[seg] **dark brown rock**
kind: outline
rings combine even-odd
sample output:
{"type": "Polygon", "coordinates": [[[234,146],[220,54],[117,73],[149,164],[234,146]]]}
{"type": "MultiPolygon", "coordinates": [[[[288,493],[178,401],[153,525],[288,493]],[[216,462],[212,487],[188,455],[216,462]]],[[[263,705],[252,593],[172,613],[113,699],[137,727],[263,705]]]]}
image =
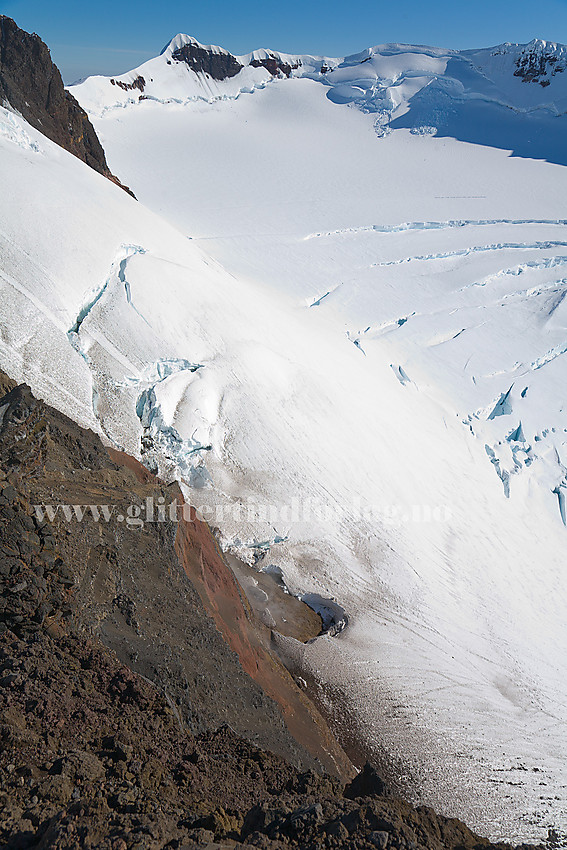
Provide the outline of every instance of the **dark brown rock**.
{"type": "Polygon", "coordinates": [[[550,85],[551,80],[549,78],[564,72],[567,66],[566,60],[557,56],[552,50],[540,43],[536,42],[525,47],[516,61],[516,69],[513,76],[520,77],[524,83],[536,82],[545,88],[550,85]]]}
{"type": "Polygon", "coordinates": [[[128,700],[132,685],[126,674],[129,667],[166,691],[181,725],[198,735],[228,723],[236,732],[292,761],[296,766],[331,770],[338,764],[346,779],[353,768],[324,723],[279,660],[265,647],[269,640],[256,625],[242,593],[207,526],[195,518],[143,523],[141,527],[130,527],[116,518],[131,505],[177,501],[182,508],[182,497],[178,486],[167,488],[138,463],[118,452],[108,453],[98,437],[33,397],[28,387],[21,384],[0,400],[0,465],[11,479],[5,482],[6,506],[0,505],[0,544],[11,552],[6,562],[10,568],[0,586],[0,625],[24,639],[41,628],[54,638],[73,632],[94,634],[116,653],[126,670],[113,684],[128,700]],[[109,522],[93,517],[89,505],[117,506],[109,522]],[[72,506],[77,506],[85,513],[79,522],[72,506]],[[44,505],[51,505],[55,512],[50,518],[44,505]],[[61,506],[72,512],[66,519],[61,506]]]}
{"type": "Polygon", "coordinates": [[[349,799],[355,799],[364,797],[383,796],[386,792],[386,787],[384,782],[374,767],[368,761],[362,770],[349,785],[345,788],[344,796],[349,799]]]}
{"type": "Polygon", "coordinates": [[[140,75],[130,83],[126,83],[122,81],[111,78],[109,82],[113,85],[116,85],[125,91],[129,91],[138,90],[143,93],[146,83],[144,78],[140,75]]]}
{"type": "Polygon", "coordinates": [[[288,79],[291,75],[292,70],[300,68],[300,63],[297,62],[292,65],[283,61],[277,55],[270,55],[261,59],[253,59],[250,63],[251,66],[256,68],[261,67],[265,68],[274,76],[285,75],[288,79]]]}
{"type": "Polygon", "coordinates": [[[217,53],[193,43],[189,43],[174,51],[172,55],[173,60],[186,63],[193,72],[207,74],[213,79],[219,81],[235,76],[244,68],[233,55],[224,51],[217,53]]]}
{"type": "Polygon", "coordinates": [[[119,185],[119,181],[109,170],[104,152],[94,129],[86,113],[71,94],[65,88],[59,71],[53,62],[48,48],[37,34],[31,35],[19,28],[11,18],[0,14],[0,102],[7,101],[11,108],[20,113],[26,121],[50,139],[76,156],[92,168],[119,185]]]}

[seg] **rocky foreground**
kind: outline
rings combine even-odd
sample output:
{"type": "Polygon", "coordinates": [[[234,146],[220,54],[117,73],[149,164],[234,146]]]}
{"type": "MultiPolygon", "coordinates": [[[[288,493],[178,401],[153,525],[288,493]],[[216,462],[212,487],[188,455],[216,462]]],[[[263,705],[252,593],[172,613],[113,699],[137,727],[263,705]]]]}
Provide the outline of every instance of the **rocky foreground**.
{"type": "Polygon", "coordinates": [[[493,846],[459,823],[391,796],[375,770],[368,764],[358,776],[324,722],[271,650],[265,626],[257,622],[207,527],[195,520],[157,522],[134,528],[118,521],[96,521],[89,512],[80,523],[62,517],[38,519],[34,504],[135,504],[151,497],[171,500],[173,492],[130,458],[107,451],[97,438],[1,375],[0,384],[0,478],[0,844],[7,848],[218,848],[429,848],[481,848],[493,846]]]}

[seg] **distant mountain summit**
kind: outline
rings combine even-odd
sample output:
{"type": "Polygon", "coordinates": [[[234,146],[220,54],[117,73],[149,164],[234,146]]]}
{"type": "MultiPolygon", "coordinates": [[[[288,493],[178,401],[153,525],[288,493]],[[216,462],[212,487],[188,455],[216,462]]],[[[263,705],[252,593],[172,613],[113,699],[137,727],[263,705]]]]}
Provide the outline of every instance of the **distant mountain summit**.
{"type": "Polygon", "coordinates": [[[50,139],[82,160],[95,170],[117,183],[118,179],[113,176],[107,164],[104,152],[94,129],[86,113],[73,96],[64,87],[60,72],[52,61],[48,46],[35,34],[31,35],[19,28],[11,18],[0,15],[0,103],[19,113],[34,127],[50,139]]]}
{"type": "Polygon", "coordinates": [[[417,134],[443,136],[512,150],[519,155],[563,162],[565,158],[563,122],[554,119],[567,115],[567,48],[561,44],[535,39],[527,44],[506,43],[493,47],[461,51],[420,45],[382,44],[342,58],[286,54],[264,48],[238,57],[219,46],[202,44],[190,35],[177,34],[158,56],[121,77],[91,77],[70,89],[91,116],[101,116],[110,110],[149,100],[179,104],[201,100],[209,103],[238,97],[293,78],[319,82],[328,99],[339,105],[351,104],[364,112],[375,113],[376,134],[385,135],[395,129],[408,129],[417,134]]]}
{"type": "Polygon", "coordinates": [[[338,102],[360,101],[369,111],[379,111],[383,106],[383,93],[394,86],[403,94],[399,86],[411,79],[412,95],[439,78],[455,81],[451,94],[497,100],[495,88],[508,105],[529,109],[549,102],[549,98],[533,86],[523,87],[519,83],[536,83],[544,89],[553,83],[556,98],[567,100],[567,81],[559,78],[567,66],[567,46],[534,38],[529,44],[506,43],[488,48],[462,51],[417,45],[385,44],[367,48],[359,53],[338,58],[282,53],[274,50],[260,49],[244,55],[234,55],[218,45],[204,45],[192,36],[179,33],[166,46],[158,56],[120,77],[89,77],[72,87],[84,99],[88,109],[102,106],[106,108],[137,100],[222,99],[264,87],[267,82],[291,78],[307,78],[321,82],[330,89],[329,98],[338,102]],[[343,90],[345,83],[353,88],[350,94],[343,90]]]}
{"type": "Polygon", "coordinates": [[[178,33],[164,48],[159,55],[130,72],[117,77],[93,76],[69,88],[83,101],[86,109],[99,113],[111,108],[149,99],[170,102],[180,102],[203,99],[209,101],[235,97],[264,87],[268,82],[298,77],[324,78],[324,74],[339,61],[304,55],[288,54],[266,49],[259,49],[245,55],[234,55],[220,46],[203,44],[190,35],[178,33]]]}
{"type": "Polygon", "coordinates": [[[245,67],[264,68],[274,77],[290,77],[292,70],[298,70],[302,65],[301,58],[266,50],[259,50],[238,58],[222,48],[215,46],[205,46],[201,44],[194,38],[180,34],[167,45],[163,52],[170,53],[173,61],[186,63],[191,70],[207,74],[213,79],[219,81],[235,76],[242,71],[245,67]]]}

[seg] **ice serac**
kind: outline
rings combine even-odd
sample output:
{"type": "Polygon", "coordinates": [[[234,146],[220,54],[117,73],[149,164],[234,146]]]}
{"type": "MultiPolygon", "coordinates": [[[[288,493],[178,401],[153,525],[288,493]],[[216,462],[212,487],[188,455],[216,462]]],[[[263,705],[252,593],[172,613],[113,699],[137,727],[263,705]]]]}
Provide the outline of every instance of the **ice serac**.
{"type": "Polygon", "coordinates": [[[108,167],[105,155],[96,133],[85,111],[64,87],[59,71],[52,61],[48,47],[36,34],[31,35],[19,28],[11,18],[0,14],[0,105],[10,108],[24,117],[26,121],[50,139],[78,157],[101,174],[118,183],[108,167]]]}

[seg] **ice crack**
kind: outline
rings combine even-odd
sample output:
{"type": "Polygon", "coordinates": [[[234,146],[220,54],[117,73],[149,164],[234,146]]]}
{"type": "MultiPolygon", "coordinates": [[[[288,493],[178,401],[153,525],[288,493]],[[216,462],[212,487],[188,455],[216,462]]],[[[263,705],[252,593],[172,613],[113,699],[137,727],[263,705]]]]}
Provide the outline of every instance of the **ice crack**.
{"type": "Polygon", "coordinates": [[[531,225],[567,226],[567,219],[480,219],[474,220],[423,221],[405,222],[393,225],[381,224],[365,225],[313,233],[305,237],[305,241],[318,238],[328,238],[334,236],[347,236],[370,232],[375,232],[383,234],[392,234],[415,231],[435,231],[447,229],[455,229],[467,227],[480,227],[496,225],[524,226],[531,225]]]}
{"type": "Polygon", "coordinates": [[[505,250],[549,250],[558,247],[567,247],[567,242],[558,240],[551,240],[547,241],[537,241],[532,243],[514,242],[504,242],[455,250],[446,252],[427,254],[386,261],[378,262],[370,264],[369,268],[384,267],[419,261],[443,260],[458,257],[465,257],[477,253],[505,250]]]}

